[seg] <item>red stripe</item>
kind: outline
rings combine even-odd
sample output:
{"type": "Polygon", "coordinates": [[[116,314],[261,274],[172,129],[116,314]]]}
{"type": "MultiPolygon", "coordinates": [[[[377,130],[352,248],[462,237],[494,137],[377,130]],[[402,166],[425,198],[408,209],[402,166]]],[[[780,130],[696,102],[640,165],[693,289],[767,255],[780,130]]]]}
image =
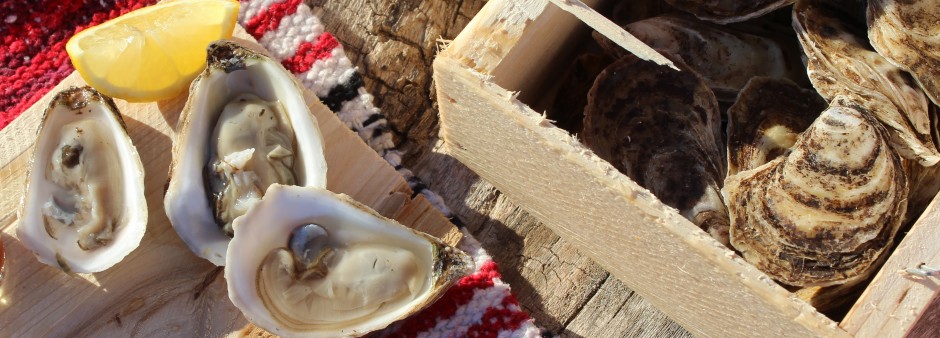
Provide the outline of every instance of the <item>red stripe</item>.
{"type": "Polygon", "coordinates": [[[273,4],[264,11],[251,18],[245,26],[246,31],[256,39],[260,39],[266,32],[276,30],[283,18],[296,12],[297,8],[304,1],[300,0],[287,0],[287,1],[273,4]]]}
{"type": "Polygon", "coordinates": [[[382,332],[381,336],[392,337],[415,337],[419,333],[426,331],[436,326],[438,322],[452,317],[459,308],[470,302],[476,290],[488,288],[494,285],[493,278],[500,278],[495,261],[489,261],[481,266],[480,271],[463,278],[432,305],[415,315],[403,320],[394,332],[382,332]]]}
{"type": "Polygon", "coordinates": [[[305,42],[298,46],[296,53],[292,56],[283,60],[282,64],[287,69],[293,73],[298,74],[305,72],[311,68],[315,61],[331,57],[333,50],[339,47],[339,42],[332,34],[325,32],[319,36],[316,42],[305,42]]]}
{"type": "Polygon", "coordinates": [[[4,127],[37,101],[59,82],[71,73],[73,69],[64,48],[65,43],[76,32],[154,2],[154,0],[127,0],[112,4],[104,4],[110,8],[102,7],[102,2],[72,2],[38,1],[34,3],[21,3],[13,5],[9,2],[0,3],[0,14],[4,12],[2,29],[8,33],[0,38],[0,65],[0,83],[4,84],[0,92],[0,128],[4,127]],[[6,19],[11,15],[17,19],[7,24],[6,19]]]}
{"type": "MultiPolygon", "coordinates": [[[[482,317],[481,322],[470,327],[465,337],[497,338],[500,331],[512,331],[518,329],[524,321],[528,319],[528,315],[520,311],[514,311],[504,308],[489,308],[482,317]]],[[[507,303],[504,299],[504,305],[507,303]]]]}

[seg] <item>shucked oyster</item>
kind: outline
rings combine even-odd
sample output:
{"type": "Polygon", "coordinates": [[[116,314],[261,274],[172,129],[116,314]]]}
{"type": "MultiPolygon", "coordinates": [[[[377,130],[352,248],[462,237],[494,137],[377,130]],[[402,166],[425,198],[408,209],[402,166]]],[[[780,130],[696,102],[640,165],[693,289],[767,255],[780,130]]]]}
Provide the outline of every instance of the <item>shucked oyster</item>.
{"type": "Polygon", "coordinates": [[[126,128],[112,100],[88,87],[83,88],[73,87],[57,93],[44,113],[37,141],[27,174],[27,184],[19,215],[21,222],[17,228],[17,237],[43,263],[59,267],[67,272],[89,273],[102,271],[116,264],[138,246],[145,232],[147,220],[147,211],[143,182],[144,170],[135,148],[126,132],[126,128]]]}
{"type": "Polygon", "coordinates": [[[883,128],[857,103],[841,96],[835,98],[828,109],[800,136],[789,155],[782,156],[762,166],[728,177],[722,191],[728,204],[731,217],[731,244],[740,251],[745,259],[778,281],[793,286],[823,286],[853,283],[870,275],[883,259],[904,217],[908,193],[906,176],[899,158],[889,149],[883,128]]]}
{"type": "Polygon", "coordinates": [[[642,186],[650,190],[666,204],[678,209],[681,214],[720,241],[727,244],[728,216],[719,192],[725,174],[720,112],[714,95],[699,76],[684,63],[667,53],[662,53],[672,59],[681,71],[643,61],[632,55],[626,56],[606,68],[597,79],[589,94],[582,135],[585,144],[601,157],[642,186]]]}
{"type": "Polygon", "coordinates": [[[909,1],[887,0],[869,0],[868,5],[868,36],[873,47],[891,63],[912,73],[928,97],[936,104],[940,105],[940,24],[940,2],[933,0],[909,1]]]}
{"type": "Polygon", "coordinates": [[[269,187],[263,200],[234,222],[235,235],[227,252],[225,275],[231,300],[249,320],[264,329],[281,336],[330,337],[358,336],[380,329],[419,310],[435,301],[454,283],[472,270],[472,262],[466,254],[444,244],[438,239],[405,227],[376,213],[346,196],[311,187],[284,186],[276,184],[269,187]]]}
{"type": "Polygon", "coordinates": [[[828,104],[814,91],[801,88],[789,80],[760,77],[755,77],[750,80],[739,95],[736,102],[728,110],[728,176],[733,175],[741,171],[753,169],[789,152],[799,135],[810,126],[828,104]]]}
{"type": "Polygon", "coordinates": [[[795,0],[666,0],[666,2],[680,10],[693,14],[701,19],[723,24],[748,20],[754,18],[761,16],[779,8],[792,4],[795,0]]]}
{"type": "MultiPolygon", "coordinates": [[[[796,46],[796,40],[792,41],[792,47],[769,37],[755,35],[745,31],[702,21],[683,16],[667,15],[647,19],[628,24],[624,28],[640,40],[653,48],[667,52],[680,58],[693,70],[699,73],[720,101],[731,102],[752,76],[763,76],[789,79],[805,82],[805,73],[800,53],[792,51],[796,46]]],[[[594,36],[598,43],[617,58],[628,54],[625,50],[602,35],[595,33],[594,36]]]]}
{"type": "Polygon", "coordinates": [[[322,187],[326,185],[326,167],[323,151],[323,140],[317,122],[311,113],[293,76],[271,59],[231,42],[220,41],[209,45],[207,68],[191,85],[189,98],[182,112],[173,146],[173,161],[164,203],[166,212],[175,230],[196,254],[218,265],[224,265],[224,255],[232,234],[231,222],[260,200],[268,186],[275,183],[322,187]]]}
{"type": "Polygon", "coordinates": [[[797,2],[793,11],[793,24],[808,59],[807,64],[808,74],[814,86],[823,97],[830,100],[837,95],[846,95],[869,108],[873,115],[887,127],[891,144],[898,153],[923,165],[930,166],[940,161],[940,154],[932,137],[930,117],[928,113],[928,100],[907,73],[891,64],[875,51],[869,49],[864,38],[864,23],[853,24],[850,15],[828,1],[806,0],[797,2]]]}

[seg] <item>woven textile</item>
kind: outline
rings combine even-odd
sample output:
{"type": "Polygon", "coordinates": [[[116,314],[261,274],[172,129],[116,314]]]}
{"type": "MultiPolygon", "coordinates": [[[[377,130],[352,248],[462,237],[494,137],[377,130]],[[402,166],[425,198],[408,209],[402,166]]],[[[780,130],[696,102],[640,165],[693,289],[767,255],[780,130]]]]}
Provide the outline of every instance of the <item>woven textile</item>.
{"type": "MultiPolygon", "coordinates": [[[[265,47],[348,126],[404,176],[416,194],[422,194],[456,223],[461,224],[445,206],[443,201],[401,164],[401,153],[393,142],[385,117],[373,104],[373,97],[364,89],[362,78],[346,56],[340,41],[324,30],[324,26],[302,0],[242,0],[238,22],[265,47]]],[[[84,29],[133,10],[157,2],[152,0],[70,1],[39,0],[35,1],[5,0],[0,3],[0,66],[0,81],[3,85],[0,100],[0,128],[4,127],[73,71],[64,47],[69,37],[84,29]]],[[[536,337],[540,331],[511,294],[509,285],[501,281],[496,264],[465,230],[466,237],[459,247],[474,256],[476,269],[473,274],[462,279],[438,301],[417,315],[394,324],[377,335],[399,337],[536,337]]]]}

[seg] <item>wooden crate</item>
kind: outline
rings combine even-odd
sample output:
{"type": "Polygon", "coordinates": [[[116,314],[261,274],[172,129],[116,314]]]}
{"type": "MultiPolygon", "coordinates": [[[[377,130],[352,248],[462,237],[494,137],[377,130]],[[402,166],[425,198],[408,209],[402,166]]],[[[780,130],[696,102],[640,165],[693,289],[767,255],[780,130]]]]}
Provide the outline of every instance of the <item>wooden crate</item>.
{"type": "Polygon", "coordinates": [[[821,314],[715,240],[587,149],[572,135],[556,127],[522,101],[533,102],[549,89],[547,83],[559,79],[558,60],[569,57],[575,42],[587,38],[586,25],[557,6],[579,6],[563,0],[491,0],[453,42],[446,45],[434,62],[434,74],[441,116],[441,133],[450,153],[504,193],[684,327],[697,336],[795,336],[851,336],[880,337],[937,334],[940,311],[937,279],[914,279],[897,271],[923,263],[940,262],[940,250],[935,249],[940,241],[940,212],[934,202],[913,226],[845,318],[838,323],[821,314]]]}

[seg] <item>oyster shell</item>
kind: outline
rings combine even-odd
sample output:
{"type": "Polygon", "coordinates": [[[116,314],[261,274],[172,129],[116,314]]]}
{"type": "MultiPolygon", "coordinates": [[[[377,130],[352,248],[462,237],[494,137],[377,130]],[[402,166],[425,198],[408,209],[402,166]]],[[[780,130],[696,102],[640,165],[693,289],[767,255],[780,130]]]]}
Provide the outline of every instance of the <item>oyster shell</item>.
{"type": "Polygon", "coordinates": [[[795,0],[746,0],[742,1],[726,0],[666,0],[667,3],[678,9],[692,14],[701,19],[721,24],[744,21],[761,16],[788,5],[792,4],[795,0]]]}
{"type": "Polygon", "coordinates": [[[808,75],[814,86],[823,97],[830,100],[837,95],[846,95],[867,107],[889,132],[891,144],[898,153],[925,166],[930,166],[940,161],[940,153],[932,137],[931,122],[928,110],[928,100],[909,75],[869,48],[864,40],[864,24],[853,24],[849,15],[827,1],[799,1],[793,8],[793,24],[808,59],[807,64],[808,75]]]}
{"type": "Polygon", "coordinates": [[[454,283],[472,270],[473,264],[468,255],[444,244],[440,240],[385,218],[348,197],[317,188],[275,185],[269,187],[263,200],[234,222],[235,235],[227,252],[225,275],[231,300],[251,322],[279,336],[332,337],[358,336],[382,328],[419,310],[435,301],[454,283]]]}
{"type": "Polygon", "coordinates": [[[173,146],[173,161],[170,168],[170,177],[164,202],[166,214],[176,231],[193,252],[217,265],[223,265],[225,252],[232,235],[231,222],[260,200],[268,186],[274,183],[322,187],[326,185],[326,165],[323,153],[323,140],[316,120],[310,112],[300,88],[293,76],[278,63],[269,58],[229,41],[216,41],[208,47],[207,68],[191,85],[189,97],[182,111],[173,146]]]}
{"type": "Polygon", "coordinates": [[[883,127],[859,104],[846,97],[835,97],[828,109],[800,136],[789,155],[782,156],[759,167],[728,177],[722,191],[728,204],[731,217],[731,243],[746,260],[780,282],[795,286],[824,286],[853,283],[870,275],[883,260],[904,217],[908,193],[906,174],[900,160],[889,148],[883,127]]]}
{"type": "Polygon", "coordinates": [[[940,3],[934,0],[915,1],[871,0],[868,3],[868,36],[873,47],[891,63],[911,73],[929,98],[936,104],[940,104],[940,37],[940,3]]]}
{"type": "Polygon", "coordinates": [[[741,171],[753,169],[789,152],[799,135],[806,130],[827,106],[827,102],[820,97],[815,91],[801,88],[790,80],[759,77],[755,77],[750,80],[742,90],[734,104],[728,109],[728,176],[733,175],[741,171]]]}
{"type": "MultiPolygon", "coordinates": [[[[647,19],[628,24],[624,28],[640,40],[655,49],[664,51],[679,57],[693,70],[699,73],[720,101],[732,102],[750,78],[756,76],[787,78],[797,81],[806,82],[804,68],[799,53],[791,52],[796,46],[796,40],[792,41],[793,47],[768,37],[756,35],[737,29],[701,21],[685,16],[666,15],[647,19]]],[[[628,54],[625,50],[602,35],[595,32],[594,37],[601,46],[618,59],[628,54]]]]}
{"type": "Polygon", "coordinates": [[[112,100],[90,88],[71,87],[55,95],[43,115],[37,141],[27,173],[27,183],[19,214],[20,223],[17,228],[17,237],[42,263],[59,267],[67,272],[89,273],[102,271],[116,264],[138,246],[146,230],[147,218],[147,206],[144,193],[144,169],[136,150],[126,132],[126,127],[112,100]]]}
{"type": "Polygon", "coordinates": [[[596,78],[605,67],[615,61],[605,53],[604,52],[582,54],[576,57],[563,76],[551,109],[547,113],[547,119],[555,121],[553,124],[566,130],[581,130],[583,126],[584,109],[587,103],[588,94],[596,78]]]}
{"type": "Polygon", "coordinates": [[[662,53],[675,62],[680,71],[646,62],[632,55],[624,57],[606,68],[597,78],[589,94],[581,136],[586,145],[616,168],[653,193],[664,203],[678,209],[681,214],[722,242],[727,244],[728,216],[719,192],[725,174],[720,112],[714,95],[701,78],[679,59],[667,53],[662,53]]]}

